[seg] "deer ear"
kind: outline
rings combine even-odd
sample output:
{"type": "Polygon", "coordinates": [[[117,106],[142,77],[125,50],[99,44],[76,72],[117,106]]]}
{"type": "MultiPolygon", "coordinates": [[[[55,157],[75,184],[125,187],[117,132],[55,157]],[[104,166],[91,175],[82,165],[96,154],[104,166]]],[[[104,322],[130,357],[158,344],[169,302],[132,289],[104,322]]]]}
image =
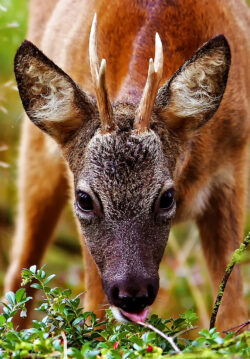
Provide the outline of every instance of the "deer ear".
{"type": "Polygon", "coordinates": [[[91,115],[93,111],[93,103],[90,97],[85,94],[74,82],[71,78],[50,60],[37,48],[30,41],[24,41],[18,50],[15,59],[14,67],[18,87],[20,95],[25,111],[32,122],[44,131],[54,137],[57,142],[61,144],[65,143],[71,136],[82,124],[85,118],[91,115]]]}
{"type": "Polygon", "coordinates": [[[196,52],[194,56],[185,63],[159,91],[157,96],[156,103],[157,107],[159,106],[163,116],[165,118],[170,129],[176,132],[181,136],[185,138],[191,137],[194,132],[208,121],[214,114],[218,108],[224,93],[227,81],[231,58],[229,45],[226,39],[223,35],[218,35],[206,43],[196,52]]]}

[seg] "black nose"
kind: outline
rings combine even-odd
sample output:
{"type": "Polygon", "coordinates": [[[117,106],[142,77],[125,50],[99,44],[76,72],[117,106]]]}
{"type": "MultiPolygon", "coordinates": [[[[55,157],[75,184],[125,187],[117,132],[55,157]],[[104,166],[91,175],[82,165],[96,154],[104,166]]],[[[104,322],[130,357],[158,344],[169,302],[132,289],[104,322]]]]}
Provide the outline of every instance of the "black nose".
{"type": "Polygon", "coordinates": [[[130,278],[128,279],[110,283],[107,286],[107,283],[104,283],[104,289],[107,295],[109,302],[113,305],[122,309],[127,312],[132,313],[139,313],[146,307],[151,305],[154,301],[158,291],[159,287],[159,279],[142,279],[130,278]]]}

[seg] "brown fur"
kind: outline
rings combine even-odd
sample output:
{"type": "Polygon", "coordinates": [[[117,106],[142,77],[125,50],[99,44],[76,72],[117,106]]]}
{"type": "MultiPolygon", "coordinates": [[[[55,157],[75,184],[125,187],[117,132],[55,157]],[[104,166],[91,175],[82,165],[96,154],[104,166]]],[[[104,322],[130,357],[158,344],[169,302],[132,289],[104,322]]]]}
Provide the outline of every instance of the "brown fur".
{"type": "MultiPolygon", "coordinates": [[[[156,225],[148,208],[163,186],[176,186],[176,208],[175,223],[189,219],[195,220],[199,228],[203,247],[210,271],[215,293],[232,251],[240,245],[243,233],[246,180],[246,151],[250,128],[249,111],[250,83],[247,79],[250,54],[248,34],[250,29],[249,12],[243,1],[226,0],[150,1],[99,1],[59,0],[55,6],[47,9],[40,8],[42,2],[37,1],[31,2],[30,37],[62,70],[55,66],[38,51],[37,56],[47,67],[48,73],[59,75],[63,83],[73,87],[74,121],[69,123],[62,110],[62,121],[49,123],[42,119],[35,121],[29,106],[38,106],[38,117],[42,99],[38,96],[37,102],[29,103],[27,93],[33,92],[25,77],[16,70],[18,83],[24,106],[30,117],[39,127],[49,133],[59,142],[74,177],[75,188],[93,185],[101,197],[106,220],[101,225],[94,220],[83,218],[76,209],[88,247],[100,270],[104,284],[113,277],[122,278],[125,272],[133,277],[140,266],[145,277],[157,278],[157,270],[166,242],[173,212],[163,219],[157,216],[156,225]],[[180,101],[174,86],[176,80],[181,79],[182,87],[200,88],[202,81],[190,83],[192,72],[187,73],[188,81],[183,77],[184,69],[190,69],[194,60],[199,72],[194,71],[196,80],[202,75],[198,52],[190,61],[186,62],[205,41],[220,33],[224,34],[229,41],[232,57],[232,63],[225,93],[220,105],[220,99],[224,91],[229,64],[226,44],[219,44],[218,55],[214,41],[211,51],[212,60],[221,60],[220,49],[223,49],[221,72],[207,76],[212,85],[210,92],[220,98],[212,101],[212,106],[197,108],[190,115],[184,101],[180,101]],[[99,119],[95,99],[78,88],[68,75],[86,91],[93,93],[87,54],[90,26],[95,10],[98,14],[98,34],[99,56],[107,59],[107,86],[112,100],[116,103],[113,107],[117,128],[115,132],[102,136],[98,135],[99,119]],[[149,58],[154,56],[154,32],[159,32],[164,48],[164,64],[162,84],[151,119],[149,132],[141,135],[133,135],[133,122],[146,80],[149,58]],[[176,72],[184,64],[184,68],[176,72]],[[206,125],[198,130],[207,121],[206,125]]],[[[23,137],[21,149],[19,191],[20,195],[19,214],[11,264],[6,280],[5,290],[15,290],[18,286],[20,269],[35,263],[39,264],[67,196],[69,183],[66,166],[58,148],[51,140],[26,119],[24,125],[23,137]]],[[[218,325],[222,330],[245,321],[246,313],[242,292],[241,276],[238,269],[231,278],[218,320],[218,325]],[[232,311],[231,303],[237,303],[232,311]]],[[[86,269],[86,282],[88,286],[87,307],[98,312],[98,305],[105,300],[96,266],[87,249],[83,246],[85,260],[90,269],[86,269]]],[[[28,51],[29,63],[35,66],[35,73],[43,75],[45,69],[35,65],[34,48],[28,46],[22,50],[28,51]]],[[[202,66],[211,66],[210,52],[206,52],[202,66]]],[[[20,51],[15,66],[21,66],[23,59],[20,51]]]]}

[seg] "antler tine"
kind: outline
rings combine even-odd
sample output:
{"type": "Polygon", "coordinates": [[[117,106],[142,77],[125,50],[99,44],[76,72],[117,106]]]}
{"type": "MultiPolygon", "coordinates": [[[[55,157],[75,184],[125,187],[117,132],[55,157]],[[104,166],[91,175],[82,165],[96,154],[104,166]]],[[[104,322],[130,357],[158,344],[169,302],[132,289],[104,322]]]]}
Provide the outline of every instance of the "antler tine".
{"type": "Polygon", "coordinates": [[[95,13],[93,20],[90,34],[89,47],[89,51],[90,67],[92,79],[94,86],[96,95],[98,108],[100,116],[102,127],[102,132],[105,133],[110,132],[114,129],[115,125],[113,116],[113,112],[111,104],[109,100],[106,83],[106,60],[102,58],[100,69],[99,66],[99,60],[97,50],[97,16],[95,13]]]}
{"type": "Polygon", "coordinates": [[[144,132],[149,128],[149,124],[151,115],[160,82],[162,77],[163,67],[163,52],[162,43],[158,33],[156,33],[155,40],[155,58],[153,62],[152,57],[149,61],[149,66],[147,79],[146,83],[140,103],[137,111],[137,115],[135,120],[134,127],[138,132],[144,132]]]}
{"type": "Polygon", "coordinates": [[[160,37],[158,33],[156,33],[155,38],[155,61],[154,59],[155,70],[157,74],[160,83],[162,77],[163,69],[163,50],[162,43],[160,37]]]}
{"type": "Polygon", "coordinates": [[[97,16],[95,13],[93,20],[90,34],[89,47],[89,51],[90,67],[92,78],[93,81],[95,86],[97,85],[97,82],[99,70],[99,61],[97,53],[97,16]]]}

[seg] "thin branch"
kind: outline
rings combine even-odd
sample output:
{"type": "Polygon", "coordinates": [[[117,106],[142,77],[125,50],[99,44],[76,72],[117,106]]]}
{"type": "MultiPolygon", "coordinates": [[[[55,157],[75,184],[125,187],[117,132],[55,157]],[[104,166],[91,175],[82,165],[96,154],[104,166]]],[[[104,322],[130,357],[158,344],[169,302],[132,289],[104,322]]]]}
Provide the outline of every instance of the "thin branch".
{"type": "Polygon", "coordinates": [[[176,333],[176,334],[172,336],[172,340],[173,339],[177,337],[190,331],[194,330],[198,328],[198,326],[194,326],[196,327],[192,327],[188,328],[176,333]]]}
{"type": "Polygon", "coordinates": [[[167,340],[172,347],[176,353],[181,353],[180,349],[178,348],[176,344],[175,344],[173,339],[162,332],[150,324],[141,322],[136,322],[142,326],[146,327],[152,330],[161,336],[166,340],[167,340]]]}
{"type": "Polygon", "coordinates": [[[235,331],[234,333],[237,334],[245,327],[250,324],[250,320],[248,320],[248,321],[241,324],[232,328],[225,330],[223,330],[223,333],[227,333],[226,334],[230,332],[235,331]]]}
{"type": "Polygon", "coordinates": [[[219,292],[216,299],[213,309],[210,321],[210,329],[214,328],[218,311],[221,304],[222,300],[225,290],[226,285],[233,269],[235,265],[235,264],[239,263],[241,255],[245,251],[247,247],[250,242],[250,231],[247,236],[244,240],[240,247],[236,250],[234,252],[232,256],[232,258],[229,264],[226,269],[226,271],[220,286],[219,288],[219,292]]]}

